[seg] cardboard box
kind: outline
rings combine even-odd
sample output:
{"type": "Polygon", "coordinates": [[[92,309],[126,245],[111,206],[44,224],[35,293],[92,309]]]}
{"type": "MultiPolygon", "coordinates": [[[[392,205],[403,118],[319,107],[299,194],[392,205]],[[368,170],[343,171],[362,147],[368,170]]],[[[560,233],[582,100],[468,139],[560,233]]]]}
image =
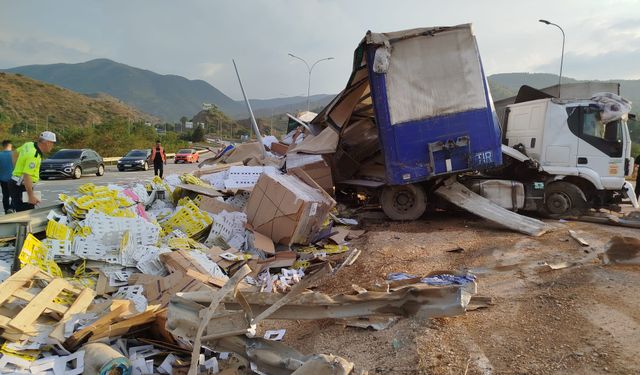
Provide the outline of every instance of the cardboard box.
{"type": "Polygon", "coordinates": [[[274,173],[265,173],[261,175],[253,190],[245,208],[248,222],[256,231],[269,237],[276,243],[290,245],[294,243],[307,244],[316,236],[329,212],[335,205],[335,201],[316,183],[302,170],[297,170],[285,175],[274,173]]]}
{"type": "Polygon", "coordinates": [[[329,194],[333,194],[333,188],[334,188],[331,169],[327,163],[323,160],[322,160],[289,169],[287,170],[289,171],[301,169],[305,172],[323,189],[329,194]]]}

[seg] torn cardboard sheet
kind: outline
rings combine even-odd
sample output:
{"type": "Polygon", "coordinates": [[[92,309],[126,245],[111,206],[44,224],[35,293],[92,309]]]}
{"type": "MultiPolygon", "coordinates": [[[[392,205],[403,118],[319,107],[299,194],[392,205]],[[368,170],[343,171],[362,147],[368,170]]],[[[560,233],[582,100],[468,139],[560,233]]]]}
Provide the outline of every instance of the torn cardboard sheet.
{"type": "Polygon", "coordinates": [[[301,143],[289,148],[288,153],[297,152],[295,153],[314,154],[328,154],[335,153],[339,140],[339,135],[332,127],[327,127],[316,136],[308,137],[301,143]]]}
{"type": "Polygon", "coordinates": [[[253,238],[253,246],[257,249],[271,255],[275,254],[275,247],[273,241],[268,237],[256,231],[251,231],[253,238]]]}
{"type": "Polygon", "coordinates": [[[262,145],[258,142],[250,142],[252,143],[237,144],[227,155],[220,158],[226,163],[244,162],[244,161],[252,158],[261,159],[263,158],[262,149],[262,145]]]}

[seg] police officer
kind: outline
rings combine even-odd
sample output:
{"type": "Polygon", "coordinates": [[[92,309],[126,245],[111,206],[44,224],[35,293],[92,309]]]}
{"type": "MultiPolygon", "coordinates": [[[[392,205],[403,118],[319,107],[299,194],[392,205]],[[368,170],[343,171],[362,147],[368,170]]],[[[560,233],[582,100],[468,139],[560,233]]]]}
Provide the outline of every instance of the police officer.
{"type": "Polygon", "coordinates": [[[56,135],[52,132],[46,131],[41,133],[36,142],[27,142],[17,149],[17,155],[14,154],[15,159],[14,168],[10,185],[10,189],[13,209],[17,212],[33,209],[39,202],[34,193],[34,186],[39,180],[40,167],[43,155],[51,151],[56,141],[56,135]],[[28,201],[23,203],[23,192],[27,192],[28,201]]]}

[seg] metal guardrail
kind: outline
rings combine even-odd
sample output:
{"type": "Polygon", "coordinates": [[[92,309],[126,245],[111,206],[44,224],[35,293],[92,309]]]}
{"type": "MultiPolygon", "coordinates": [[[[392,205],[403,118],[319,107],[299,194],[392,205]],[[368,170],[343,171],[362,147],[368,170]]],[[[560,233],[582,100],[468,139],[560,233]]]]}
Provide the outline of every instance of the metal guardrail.
{"type": "MultiPolygon", "coordinates": [[[[114,163],[121,159],[123,157],[105,157],[104,159],[103,157],[103,162],[108,163],[114,163]]],[[[170,153],[165,156],[169,159],[173,158],[175,157],[175,153],[170,153]]],[[[197,153],[202,154],[210,151],[206,150],[197,150],[197,153]]]]}

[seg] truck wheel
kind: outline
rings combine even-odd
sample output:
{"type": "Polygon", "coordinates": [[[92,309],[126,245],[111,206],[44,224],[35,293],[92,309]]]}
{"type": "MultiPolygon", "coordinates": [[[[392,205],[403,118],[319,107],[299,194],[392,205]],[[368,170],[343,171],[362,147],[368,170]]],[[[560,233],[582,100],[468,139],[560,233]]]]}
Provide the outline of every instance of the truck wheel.
{"type": "Polygon", "coordinates": [[[587,203],[582,192],[579,187],[571,183],[560,181],[558,182],[554,182],[548,185],[545,190],[545,201],[543,207],[544,214],[553,218],[557,218],[567,216],[579,216],[585,213],[588,208],[587,203]]]}
{"type": "Polygon", "coordinates": [[[426,209],[427,201],[424,189],[420,185],[410,184],[411,185],[387,186],[383,188],[380,198],[380,202],[383,210],[386,215],[393,220],[416,220],[422,216],[426,209]]]}

